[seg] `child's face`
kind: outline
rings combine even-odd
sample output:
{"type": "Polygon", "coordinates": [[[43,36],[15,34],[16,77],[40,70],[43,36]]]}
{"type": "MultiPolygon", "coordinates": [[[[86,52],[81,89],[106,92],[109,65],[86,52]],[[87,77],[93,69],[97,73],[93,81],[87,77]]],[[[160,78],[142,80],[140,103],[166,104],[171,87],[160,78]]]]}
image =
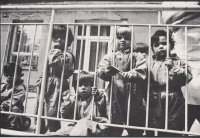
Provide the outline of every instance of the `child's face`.
{"type": "Polygon", "coordinates": [[[141,53],[145,59],[148,57],[148,52],[144,53],[141,53]]]}
{"type": "Polygon", "coordinates": [[[78,91],[80,96],[84,98],[86,98],[90,96],[91,96],[92,92],[92,87],[90,83],[89,82],[85,82],[81,84],[79,84],[79,86],[78,91]]]}
{"type": "Polygon", "coordinates": [[[117,37],[117,48],[121,50],[124,50],[130,48],[131,44],[131,38],[130,34],[118,34],[117,37]]]}
{"type": "Polygon", "coordinates": [[[64,51],[65,43],[65,36],[61,34],[55,34],[53,39],[52,39],[54,43],[54,47],[55,49],[59,49],[63,51],[64,51]]]}
{"type": "MultiPolygon", "coordinates": [[[[159,57],[166,57],[167,53],[167,40],[165,36],[159,36],[159,41],[160,42],[154,43],[153,47],[153,51],[156,56],[159,57]]],[[[171,49],[171,47],[169,43],[169,52],[171,49]]]]}
{"type": "MultiPolygon", "coordinates": [[[[5,76],[6,78],[7,76],[6,81],[8,84],[12,84],[13,82],[14,77],[14,73],[8,73],[10,74],[6,74],[5,76]]],[[[17,74],[16,75],[16,80],[20,79],[19,78],[17,74]]]]}

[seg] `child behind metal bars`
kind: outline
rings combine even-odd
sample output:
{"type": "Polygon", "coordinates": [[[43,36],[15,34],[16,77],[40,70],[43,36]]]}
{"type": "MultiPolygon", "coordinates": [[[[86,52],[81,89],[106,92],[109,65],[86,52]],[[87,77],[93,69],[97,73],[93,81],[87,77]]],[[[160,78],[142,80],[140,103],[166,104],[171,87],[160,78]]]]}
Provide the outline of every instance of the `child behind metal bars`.
{"type": "MultiPolygon", "coordinates": [[[[47,81],[47,89],[45,90],[44,99],[45,99],[43,111],[45,116],[52,117],[57,117],[59,97],[60,93],[62,93],[69,90],[69,83],[67,79],[73,74],[74,70],[75,59],[73,54],[67,48],[65,60],[64,57],[64,52],[66,35],[67,27],[63,25],[55,25],[53,28],[52,36],[54,48],[49,51],[48,58],[49,63],[47,73],[48,76],[47,81]],[[63,71],[64,59],[65,61],[65,67],[63,81],[62,92],[60,92],[61,79],[62,69],[63,71]]],[[[47,120],[46,123],[42,118],[41,127],[41,132],[39,133],[53,132],[57,131],[61,126],[60,121],[51,120],[47,120]]],[[[69,47],[74,39],[73,35],[70,28],[69,29],[68,36],[68,40],[67,47],[69,47]]],[[[35,114],[37,114],[38,110],[39,101],[38,100],[36,106],[35,110],[35,114]]],[[[41,89],[41,83],[42,79],[40,76],[39,82],[38,80],[37,84],[41,89]]],[[[58,116],[59,118],[60,116],[60,112],[58,116]]],[[[39,92],[40,94],[40,90],[39,88],[39,92]]]]}
{"type": "MultiPolygon", "coordinates": [[[[13,62],[9,63],[8,63],[3,67],[4,76],[7,77],[6,80],[7,83],[2,83],[1,86],[1,99],[0,104],[1,102],[0,110],[3,111],[9,111],[9,108],[11,108],[11,112],[22,113],[23,113],[24,109],[24,105],[23,104],[25,99],[25,95],[26,89],[25,85],[23,84],[23,80],[20,78],[23,76],[22,69],[18,64],[16,74],[16,79],[14,87],[14,91],[13,90],[13,81],[14,77],[15,67],[16,64],[13,62]],[[13,93],[13,97],[11,107],[10,107],[12,91],[13,93]]],[[[28,129],[31,123],[31,119],[23,116],[8,114],[1,114],[1,128],[11,129],[18,130],[24,130],[28,129]]]]}
{"type": "MultiPolygon", "coordinates": [[[[80,71],[79,85],[78,88],[78,96],[76,118],[77,120],[88,117],[91,115],[92,97],[93,94],[94,96],[94,105],[93,116],[96,117],[107,117],[106,112],[106,101],[104,92],[99,90],[95,87],[93,87],[94,79],[94,75],[89,73],[85,71],[80,71]]],[[[74,100],[70,100],[70,93],[66,91],[67,92],[63,93],[63,102],[61,106],[61,112],[62,118],[73,118],[73,117],[75,102],[74,100]]],[[[77,81],[79,80],[76,80],[75,86],[76,86],[78,82],[77,81]]]]}
{"type": "MultiPolygon", "coordinates": [[[[144,126],[144,122],[145,110],[144,111],[142,96],[139,90],[139,83],[141,83],[145,80],[146,76],[146,60],[142,54],[133,52],[131,56],[131,42],[132,32],[131,28],[127,26],[118,26],[116,32],[117,37],[116,40],[116,50],[110,54],[105,55],[101,60],[98,67],[97,72],[99,77],[105,81],[110,81],[107,91],[109,96],[111,92],[111,79],[114,75],[114,81],[112,89],[112,99],[108,99],[112,100],[111,107],[111,121],[112,124],[118,124],[122,125],[127,124],[127,117],[128,99],[130,88],[130,83],[131,85],[130,111],[129,124],[131,126],[144,126]],[[132,66],[130,69],[131,57],[132,59],[132,66]],[[114,55],[114,61],[112,60],[114,55]]],[[[142,136],[143,130],[130,129],[128,130],[129,136],[142,136]]],[[[113,128],[113,131],[110,132],[110,136],[122,136],[123,128],[113,128]]]]}
{"type": "MultiPolygon", "coordinates": [[[[190,67],[186,67],[184,62],[179,59],[176,54],[172,54],[171,51],[174,47],[174,42],[171,33],[169,33],[169,57],[167,57],[167,33],[163,30],[157,30],[151,38],[151,46],[153,53],[153,60],[151,64],[150,71],[150,94],[149,117],[149,127],[165,129],[165,117],[166,115],[165,110],[166,104],[165,106],[166,98],[166,87],[167,71],[169,71],[169,79],[168,112],[168,129],[174,130],[178,130],[183,131],[185,124],[184,118],[185,114],[185,101],[181,89],[182,86],[189,82],[192,78],[190,67]],[[185,69],[189,70],[187,75],[185,69]],[[186,77],[189,80],[186,83],[186,77]]],[[[159,132],[157,136],[181,136],[173,133],[167,133],[159,132]]],[[[153,136],[153,134],[147,133],[147,136],[153,136]]]]}
{"type": "MultiPolygon", "coordinates": [[[[72,96],[69,91],[65,91],[62,95],[62,99],[63,101],[61,105],[61,117],[67,119],[73,119],[75,111],[75,102],[77,102],[76,117],[75,119],[82,121],[77,124],[79,125],[75,127],[76,123],[70,123],[67,127],[63,128],[62,128],[56,132],[49,133],[48,135],[55,136],[69,136],[73,128],[75,132],[75,133],[71,135],[78,136],[91,136],[85,132],[86,128],[91,126],[87,124],[87,122],[83,121],[80,120],[86,118],[89,120],[91,119],[91,112],[92,114],[93,121],[108,122],[106,113],[106,98],[104,92],[99,90],[95,87],[93,87],[94,79],[94,75],[89,73],[85,71],[80,71],[79,83],[78,90],[77,89],[78,94],[77,101],[76,100],[76,96],[72,96]],[[92,112],[92,96],[94,96],[93,114],[92,112]],[[82,122],[84,123],[83,124],[79,124],[82,122]]],[[[98,134],[94,134],[97,132],[92,132],[95,136],[99,135],[102,136],[102,132],[98,132],[98,134]]],[[[75,82],[75,88],[76,88],[78,81],[76,77],[75,82]]],[[[92,123],[93,122],[89,122],[88,123],[92,123]]]]}

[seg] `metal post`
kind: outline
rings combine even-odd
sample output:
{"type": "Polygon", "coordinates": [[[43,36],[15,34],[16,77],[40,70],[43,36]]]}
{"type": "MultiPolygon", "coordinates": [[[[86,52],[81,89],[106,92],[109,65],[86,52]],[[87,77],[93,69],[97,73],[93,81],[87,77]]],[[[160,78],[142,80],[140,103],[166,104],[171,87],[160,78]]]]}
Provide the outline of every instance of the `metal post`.
{"type": "MultiPolygon", "coordinates": [[[[112,109],[112,96],[113,90],[114,76],[112,76],[111,81],[110,97],[109,101],[110,99],[109,106],[109,117],[108,120],[109,118],[109,123],[111,123],[111,119],[112,109]]],[[[111,55],[113,50],[113,56],[112,63],[111,64],[115,66],[115,59],[114,61],[115,57],[115,53],[116,39],[116,28],[117,28],[115,24],[114,35],[114,46],[112,48],[111,55]]]]}
{"type": "Polygon", "coordinates": [[[158,24],[161,24],[161,11],[159,9],[158,14],[158,24]]]}
{"type": "Polygon", "coordinates": [[[23,34],[23,30],[24,26],[22,26],[21,31],[19,44],[18,49],[17,57],[16,61],[15,70],[13,82],[12,91],[11,96],[11,100],[9,110],[9,112],[11,112],[12,106],[13,97],[15,84],[16,80],[17,69],[18,65],[19,55],[22,41],[23,34]]]}
{"type": "Polygon", "coordinates": [[[74,113],[74,120],[76,120],[77,107],[78,105],[77,106],[78,98],[78,94],[79,90],[78,92],[79,84],[80,72],[82,57],[83,48],[83,44],[84,30],[85,26],[83,23],[82,28],[82,33],[81,44],[81,48],[80,52],[79,61],[78,74],[77,79],[76,94],[75,108],[74,113]]]}
{"type": "Polygon", "coordinates": [[[68,35],[69,29],[69,25],[67,25],[66,37],[65,40],[64,55],[64,61],[63,68],[61,76],[60,87],[59,99],[58,103],[57,118],[59,118],[60,108],[62,94],[63,88],[63,82],[65,70],[66,58],[66,53],[68,41],[68,35]]]}
{"type": "MultiPolygon", "coordinates": [[[[97,77],[97,73],[96,69],[97,71],[98,59],[99,48],[99,44],[100,30],[100,25],[98,25],[98,36],[97,43],[96,56],[95,66],[95,70],[94,83],[94,87],[96,87],[97,83],[96,85],[97,77]]],[[[92,95],[92,104],[91,108],[92,106],[91,111],[91,122],[93,119],[93,115],[94,101],[94,95],[92,95]]]]}
{"type": "Polygon", "coordinates": [[[187,27],[185,27],[185,73],[187,77],[186,78],[185,94],[185,130],[187,133],[188,129],[188,68],[187,70],[188,62],[188,55],[187,51],[188,53],[187,42],[187,27]]]}
{"type": "Polygon", "coordinates": [[[1,80],[2,80],[3,72],[3,68],[6,62],[6,61],[8,54],[8,50],[10,41],[11,29],[11,25],[9,25],[7,36],[6,46],[5,49],[3,58],[2,63],[1,72],[0,76],[1,74],[0,79],[1,80]]]}
{"type": "MultiPolygon", "coordinates": [[[[130,82],[129,89],[128,102],[127,115],[127,125],[129,126],[130,111],[130,107],[131,95],[132,84],[130,82]]],[[[134,29],[133,31],[133,24],[132,26],[131,30],[132,28],[131,41],[131,55],[130,66],[130,70],[132,70],[133,66],[132,64],[133,60],[133,43],[134,45],[133,41],[134,33],[133,34],[134,29]]]]}
{"type": "MultiPolygon", "coordinates": [[[[166,103],[165,118],[165,130],[169,129],[168,128],[168,101],[169,87],[169,71],[167,66],[166,68],[166,103]]],[[[166,35],[167,39],[167,57],[165,58],[169,58],[170,49],[169,46],[169,26],[167,26],[167,37],[166,35]]]]}
{"type": "Polygon", "coordinates": [[[39,106],[37,119],[36,134],[39,134],[40,132],[41,123],[41,119],[43,108],[44,95],[45,91],[47,76],[48,56],[49,51],[51,46],[51,41],[53,28],[53,24],[55,11],[56,10],[52,9],[52,12],[50,24],[50,28],[49,33],[47,46],[45,58],[43,73],[42,79],[41,92],[39,102],[39,106]]]}
{"type": "MultiPolygon", "coordinates": [[[[147,101],[146,105],[147,103],[146,108],[146,120],[145,127],[147,128],[148,127],[148,123],[149,111],[149,103],[150,89],[150,76],[151,62],[151,25],[149,25],[149,48],[148,63],[148,77],[147,92],[147,101]]],[[[144,132],[145,134],[147,133],[145,132],[144,132]]]]}
{"type": "Polygon", "coordinates": [[[33,43],[32,44],[32,48],[30,62],[29,70],[28,77],[27,86],[26,93],[24,94],[26,94],[25,98],[25,102],[24,113],[26,113],[27,100],[28,96],[28,92],[30,80],[30,76],[31,72],[32,61],[34,49],[36,35],[37,27],[37,25],[35,25],[35,31],[33,37],[34,35],[33,43]]]}

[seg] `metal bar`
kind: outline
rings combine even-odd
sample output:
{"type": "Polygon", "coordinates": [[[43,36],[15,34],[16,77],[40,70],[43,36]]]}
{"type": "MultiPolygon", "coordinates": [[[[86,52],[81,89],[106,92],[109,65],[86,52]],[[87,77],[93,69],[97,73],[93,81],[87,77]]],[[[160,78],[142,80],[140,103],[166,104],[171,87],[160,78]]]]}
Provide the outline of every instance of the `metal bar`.
{"type": "Polygon", "coordinates": [[[51,44],[51,40],[53,28],[53,23],[55,12],[55,10],[52,10],[52,12],[50,24],[50,28],[48,38],[46,53],[45,58],[43,72],[42,81],[41,90],[39,102],[39,106],[37,119],[36,134],[39,134],[40,132],[41,123],[41,119],[43,108],[43,104],[44,98],[45,88],[47,76],[48,56],[49,51],[51,44]]]}
{"type": "Polygon", "coordinates": [[[50,25],[50,23],[0,23],[0,25],[50,25]]]}
{"type": "Polygon", "coordinates": [[[78,74],[77,79],[76,94],[75,108],[74,113],[74,121],[76,118],[77,109],[78,95],[79,82],[80,74],[81,62],[82,58],[83,46],[83,41],[84,31],[85,25],[82,25],[82,33],[81,46],[79,60],[78,74]]]}
{"type": "Polygon", "coordinates": [[[18,53],[16,61],[15,69],[13,83],[12,87],[11,100],[9,110],[9,112],[11,112],[12,106],[13,97],[15,84],[16,80],[17,69],[18,65],[19,55],[20,49],[22,44],[20,43],[22,43],[23,31],[24,26],[22,26],[21,31],[19,43],[18,49],[18,53]]]}
{"type": "Polygon", "coordinates": [[[60,92],[59,95],[58,107],[57,114],[57,118],[59,118],[60,108],[62,94],[63,88],[63,82],[65,70],[66,58],[66,53],[68,41],[68,38],[69,26],[67,25],[66,37],[65,40],[64,55],[64,61],[63,68],[61,76],[60,92]]]}
{"type": "MultiPolygon", "coordinates": [[[[109,108],[109,117],[108,120],[109,118],[109,123],[111,123],[111,119],[112,109],[112,96],[113,90],[114,76],[112,76],[111,81],[110,97],[109,101],[110,99],[109,108]]],[[[114,40],[114,44],[112,48],[111,53],[111,55],[113,50],[113,56],[112,63],[111,64],[115,66],[115,59],[114,61],[115,57],[115,53],[116,39],[116,26],[115,24],[114,35],[113,33],[114,37],[113,36],[114,40]]]]}
{"type": "MultiPolygon", "coordinates": [[[[166,104],[165,108],[166,106],[165,113],[165,128],[167,131],[168,127],[168,102],[169,88],[169,71],[167,66],[166,68],[166,104]]],[[[167,39],[167,57],[165,58],[169,58],[170,53],[169,55],[170,51],[169,44],[169,28],[167,25],[167,37],[166,35],[167,39]]]]}
{"type": "MultiPolygon", "coordinates": [[[[17,31],[17,27],[19,26],[14,26],[14,35],[12,44],[11,51],[12,51],[11,54],[11,56],[13,52],[14,52],[14,48],[17,42],[16,41],[17,31]]],[[[11,60],[12,62],[13,56],[10,57],[12,58],[8,60],[11,60]]],[[[19,55],[18,54],[18,52],[15,52],[17,54],[15,56],[19,55]]]]}
{"type": "Polygon", "coordinates": [[[148,64],[148,77],[147,92],[147,99],[146,114],[146,123],[145,127],[148,127],[148,123],[149,109],[149,103],[150,89],[150,75],[151,61],[151,24],[149,27],[149,49],[148,64]]]}
{"type": "Polygon", "coordinates": [[[154,136],[158,136],[158,131],[154,131],[154,136]]]}
{"type": "Polygon", "coordinates": [[[187,27],[185,27],[185,73],[187,77],[186,78],[185,93],[185,130],[187,133],[188,129],[188,68],[187,70],[188,62],[188,55],[187,40],[187,27]]]}
{"type": "MultiPolygon", "coordinates": [[[[131,23],[127,24],[129,23],[125,24],[128,26],[134,25],[135,26],[144,26],[148,27],[150,25],[154,27],[167,27],[165,26],[174,27],[187,27],[185,26],[190,27],[200,27],[200,25],[191,25],[175,24],[168,24],[170,25],[162,24],[129,24],[131,23]]],[[[49,25],[49,23],[0,23],[0,25],[49,25]]],[[[52,23],[55,25],[68,25],[66,24],[71,25],[97,25],[100,23],[69,23],[65,22],[67,23],[52,23]]],[[[125,25],[122,23],[102,23],[99,25],[103,26],[112,25],[118,25],[116,26],[125,25]]]]}
{"type": "Polygon", "coordinates": [[[26,111],[27,104],[28,92],[30,80],[30,76],[31,72],[32,61],[34,49],[36,35],[37,27],[37,25],[35,25],[35,31],[33,37],[34,35],[33,43],[32,44],[32,48],[30,62],[29,71],[28,76],[27,87],[25,95],[25,101],[24,114],[26,111]]]}
{"type": "Polygon", "coordinates": [[[17,137],[15,136],[46,136],[42,134],[37,134],[37,135],[33,133],[19,131],[6,129],[1,128],[1,135],[5,135],[17,137]]]}
{"type": "Polygon", "coordinates": [[[3,72],[3,68],[6,62],[7,57],[8,55],[8,51],[10,40],[11,29],[11,25],[9,25],[7,36],[6,46],[5,49],[3,58],[2,62],[1,73],[0,80],[2,81],[3,72]]]}
{"type": "MultiPolygon", "coordinates": [[[[31,53],[21,52],[20,51],[20,56],[31,56],[31,53]]],[[[12,52],[11,55],[13,56],[17,56],[18,52],[12,52]]],[[[33,53],[33,56],[35,56],[39,57],[39,53],[33,53]]]]}
{"type": "MultiPolygon", "coordinates": [[[[129,126],[130,111],[130,107],[131,95],[132,84],[130,82],[129,89],[128,101],[127,116],[127,125],[129,126]]],[[[131,30],[132,28],[131,37],[131,51],[130,55],[131,53],[130,67],[130,71],[131,71],[133,67],[132,63],[133,61],[133,45],[134,47],[133,43],[134,39],[133,41],[134,34],[133,25],[132,27],[131,30]]]]}
{"type": "MultiPolygon", "coordinates": [[[[96,84],[97,78],[97,73],[96,69],[97,71],[98,62],[98,58],[99,48],[99,44],[100,30],[100,25],[98,25],[98,35],[97,44],[96,55],[95,68],[94,82],[94,85],[92,86],[97,87],[96,85],[98,84],[96,84]]],[[[91,108],[92,106],[91,111],[91,122],[93,119],[93,115],[94,101],[94,95],[92,95],[92,104],[91,108]]]]}
{"type": "Polygon", "coordinates": [[[54,9],[77,10],[75,11],[80,10],[101,10],[110,11],[115,10],[113,11],[126,10],[130,11],[129,10],[133,11],[137,10],[146,11],[164,10],[176,10],[195,11],[200,9],[199,5],[195,5],[179,6],[158,5],[138,5],[128,4],[124,4],[118,5],[120,4],[114,5],[115,4],[107,5],[103,4],[101,5],[26,5],[8,6],[1,6],[1,10],[26,10],[24,9],[33,10],[35,9],[48,10],[54,9]]]}
{"type": "Polygon", "coordinates": [[[159,10],[158,13],[158,24],[161,24],[161,10],[159,10]]]}
{"type": "Polygon", "coordinates": [[[1,114],[5,114],[14,115],[27,116],[33,117],[37,117],[37,115],[29,114],[19,113],[15,112],[1,111],[1,114]]]}

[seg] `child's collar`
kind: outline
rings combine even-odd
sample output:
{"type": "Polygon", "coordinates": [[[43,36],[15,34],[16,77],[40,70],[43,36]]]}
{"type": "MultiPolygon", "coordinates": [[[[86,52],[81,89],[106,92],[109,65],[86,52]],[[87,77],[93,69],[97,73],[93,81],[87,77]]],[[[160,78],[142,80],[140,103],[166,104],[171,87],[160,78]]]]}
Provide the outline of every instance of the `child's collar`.
{"type": "Polygon", "coordinates": [[[118,51],[124,54],[130,53],[130,48],[124,50],[116,49],[115,52],[117,52],[118,51]]]}
{"type": "MultiPolygon", "coordinates": [[[[175,53],[171,53],[169,56],[170,58],[175,59],[177,56],[177,54],[175,53]]],[[[154,55],[151,57],[155,60],[157,60],[157,56],[155,55],[154,55]]]]}

